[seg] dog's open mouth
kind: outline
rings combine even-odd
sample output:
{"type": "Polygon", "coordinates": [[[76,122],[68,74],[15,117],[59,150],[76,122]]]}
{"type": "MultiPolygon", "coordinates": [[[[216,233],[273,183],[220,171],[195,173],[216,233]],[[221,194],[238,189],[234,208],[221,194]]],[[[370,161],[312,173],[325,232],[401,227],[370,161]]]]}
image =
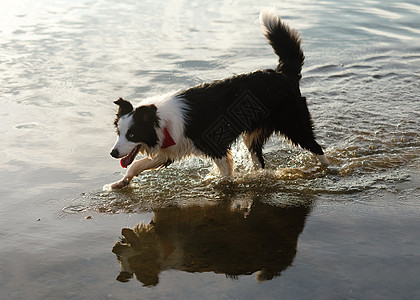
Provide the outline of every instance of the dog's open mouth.
{"type": "Polygon", "coordinates": [[[141,145],[138,145],[127,155],[120,160],[120,163],[123,168],[127,168],[134,160],[139,152],[141,148],[141,145]]]}

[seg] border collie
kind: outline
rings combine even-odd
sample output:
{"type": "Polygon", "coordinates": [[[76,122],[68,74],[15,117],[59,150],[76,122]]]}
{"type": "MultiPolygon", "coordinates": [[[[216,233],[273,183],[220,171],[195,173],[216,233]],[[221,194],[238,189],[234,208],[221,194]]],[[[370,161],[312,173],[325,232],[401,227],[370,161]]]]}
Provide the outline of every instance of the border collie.
{"type": "Polygon", "coordinates": [[[191,155],[204,156],[212,158],[223,176],[233,175],[233,162],[230,146],[241,135],[252,156],[252,160],[257,167],[264,168],[262,150],[266,142],[273,133],[281,134],[294,144],[313,152],[324,166],[330,164],[320,145],[315,140],[311,118],[306,102],[306,98],[301,95],[299,84],[304,57],[298,32],[286,25],[270,8],[260,12],[260,22],[265,35],[279,59],[276,69],[259,70],[196,86],[185,90],[146,99],[136,108],[128,101],[121,98],[114,102],[119,106],[114,124],[117,130],[118,138],[111,152],[112,157],[121,159],[121,166],[125,168],[131,165],[123,179],[110,185],[112,189],[122,188],[128,185],[134,177],[145,171],[167,166],[176,160],[182,159],[191,155]],[[146,158],[134,161],[138,153],[147,154],[146,158]]]}

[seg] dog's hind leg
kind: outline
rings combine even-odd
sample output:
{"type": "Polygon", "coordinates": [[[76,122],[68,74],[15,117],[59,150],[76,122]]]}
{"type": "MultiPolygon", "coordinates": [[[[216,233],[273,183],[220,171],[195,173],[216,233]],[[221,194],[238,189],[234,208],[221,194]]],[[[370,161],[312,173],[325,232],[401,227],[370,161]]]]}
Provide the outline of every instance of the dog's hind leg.
{"type": "Polygon", "coordinates": [[[325,155],[324,152],[321,147],[316,141],[317,140],[313,139],[308,138],[306,139],[302,139],[299,143],[302,147],[310,151],[315,154],[320,162],[325,166],[327,166],[331,164],[325,155]]]}
{"type": "Polygon", "coordinates": [[[233,174],[234,164],[232,154],[230,150],[227,150],[226,155],[221,158],[215,158],[214,161],[218,168],[222,176],[232,176],[233,174]]]}
{"type": "Polygon", "coordinates": [[[330,163],[327,157],[324,154],[320,155],[318,154],[316,155],[318,159],[321,163],[322,164],[325,166],[329,166],[330,164],[330,163]]]}
{"type": "Polygon", "coordinates": [[[250,132],[243,133],[243,140],[251,154],[254,166],[256,169],[265,167],[265,163],[262,152],[263,146],[270,136],[271,132],[265,129],[256,129],[249,133],[250,132]]]}
{"type": "Polygon", "coordinates": [[[327,166],[331,164],[325,155],[324,152],[321,147],[312,136],[306,136],[300,137],[297,139],[291,139],[295,144],[299,144],[301,147],[310,151],[315,154],[320,162],[325,166],[327,166]]]}

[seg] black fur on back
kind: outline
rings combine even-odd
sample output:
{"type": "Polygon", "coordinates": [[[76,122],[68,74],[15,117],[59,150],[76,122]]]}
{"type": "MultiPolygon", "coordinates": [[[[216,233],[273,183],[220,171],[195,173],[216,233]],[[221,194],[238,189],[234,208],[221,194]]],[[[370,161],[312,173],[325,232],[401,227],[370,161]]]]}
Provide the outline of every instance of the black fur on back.
{"type": "Polygon", "coordinates": [[[184,98],[189,108],[186,118],[186,136],[192,140],[196,147],[211,157],[220,158],[224,156],[232,143],[236,140],[241,133],[247,133],[260,132],[251,149],[259,156],[264,144],[273,132],[281,133],[295,144],[300,146],[317,154],[323,154],[321,147],[315,142],[311,118],[306,103],[306,99],[301,96],[298,84],[295,80],[289,78],[284,74],[268,69],[235,76],[226,79],[200,85],[181,92],[180,96],[184,98]],[[235,107],[243,105],[247,105],[245,120],[235,116],[235,107]]]}
{"type": "Polygon", "coordinates": [[[247,145],[251,152],[255,153],[263,166],[262,150],[265,143],[273,133],[280,133],[289,139],[293,144],[298,145],[316,154],[323,155],[323,150],[315,140],[312,121],[306,102],[306,98],[301,96],[299,86],[300,74],[304,59],[304,55],[300,47],[300,40],[297,32],[281,22],[279,17],[262,20],[265,25],[265,35],[279,58],[279,64],[276,69],[258,70],[250,73],[238,75],[225,79],[199,85],[180,92],[179,96],[183,98],[189,108],[186,117],[185,135],[192,140],[195,146],[207,155],[214,158],[220,158],[225,156],[232,143],[236,140],[241,133],[249,136],[251,145],[247,145]]]}

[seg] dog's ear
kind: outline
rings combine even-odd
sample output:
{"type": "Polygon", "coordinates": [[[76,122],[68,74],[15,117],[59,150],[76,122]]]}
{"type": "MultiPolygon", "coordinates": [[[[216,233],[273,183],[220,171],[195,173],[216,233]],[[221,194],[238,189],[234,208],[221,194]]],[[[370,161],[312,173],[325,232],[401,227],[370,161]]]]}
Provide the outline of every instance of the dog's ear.
{"type": "Polygon", "coordinates": [[[117,113],[117,117],[120,117],[129,113],[133,111],[133,107],[131,103],[128,101],[121,98],[120,98],[116,101],[114,101],[115,104],[119,106],[117,113]]]}
{"type": "Polygon", "coordinates": [[[156,123],[157,121],[157,116],[156,111],[157,113],[157,108],[156,106],[152,104],[153,105],[146,105],[138,107],[135,111],[134,116],[135,119],[141,122],[149,122],[156,123]]]}

